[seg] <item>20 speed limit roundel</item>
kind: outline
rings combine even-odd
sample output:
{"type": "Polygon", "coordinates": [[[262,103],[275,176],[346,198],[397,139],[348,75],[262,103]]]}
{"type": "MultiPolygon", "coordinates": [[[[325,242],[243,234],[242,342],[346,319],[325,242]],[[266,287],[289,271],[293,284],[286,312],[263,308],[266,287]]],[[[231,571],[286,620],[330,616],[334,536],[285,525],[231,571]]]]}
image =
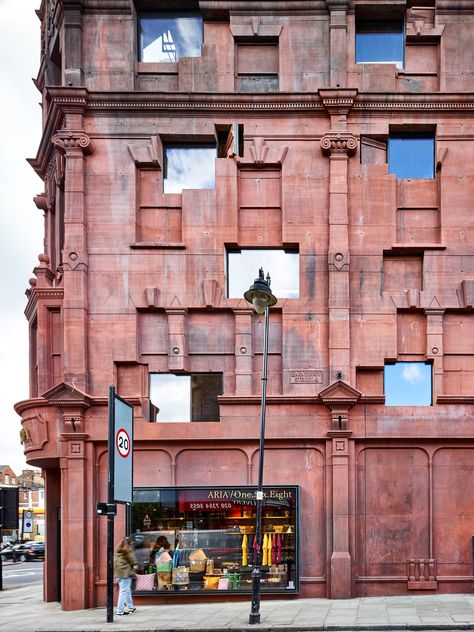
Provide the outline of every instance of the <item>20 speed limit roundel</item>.
{"type": "Polygon", "coordinates": [[[129,456],[131,443],[130,438],[128,432],[124,428],[120,428],[116,435],[116,445],[118,453],[121,457],[126,458],[129,456]]]}

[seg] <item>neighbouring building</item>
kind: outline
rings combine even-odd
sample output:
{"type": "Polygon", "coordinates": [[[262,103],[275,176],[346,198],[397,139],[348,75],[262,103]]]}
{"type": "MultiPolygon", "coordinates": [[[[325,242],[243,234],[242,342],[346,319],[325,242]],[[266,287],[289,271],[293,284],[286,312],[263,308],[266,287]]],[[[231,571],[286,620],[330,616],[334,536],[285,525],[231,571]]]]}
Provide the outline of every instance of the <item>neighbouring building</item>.
{"type": "Polygon", "coordinates": [[[45,246],[30,282],[26,312],[30,333],[30,394],[15,407],[22,420],[25,455],[30,465],[43,468],[46,490],[45,600],[61,600],[64,610],[104,605],[106,586],[106,520],[96,515],[96,504],[107,496],[107,396],[109,384],[134,407],[134,504],[116,516],[116,539],[128,532],[135,540],[140,567],[137,591],[141,600],[243,598],[248,595],[254,550],[254,487],[257,479],[263,323],[242,297],[263,266],[279,303],[271,309],[264,485],[264,595],[345,598],[350,596],[471,592],[474,512],[469,491],[474,487],[474,156],[474,0],[43,0],[39,9],[42,49],[37,85],[42,100],[43,135],[32,166],[44,181],[44,191],[34,199],[45,218],[45,246]],[[153,573],[152,546],[163,536],[186,571],[153,573]]]}
{"type": "Polygon", "coordinates": [[[42,541],[44,539],[45,521],[45,500],[44,481],[40,470],[35,470],[27,468],[18,476],[19,496],[19,518],[20,532],[23,538],[42,541]]]}
{"type": "Polygon", "coordinates": [[[18,478],[12,469],[9,465],[0,465],[0,484],[5,485],[18,486],[18,478]]]}

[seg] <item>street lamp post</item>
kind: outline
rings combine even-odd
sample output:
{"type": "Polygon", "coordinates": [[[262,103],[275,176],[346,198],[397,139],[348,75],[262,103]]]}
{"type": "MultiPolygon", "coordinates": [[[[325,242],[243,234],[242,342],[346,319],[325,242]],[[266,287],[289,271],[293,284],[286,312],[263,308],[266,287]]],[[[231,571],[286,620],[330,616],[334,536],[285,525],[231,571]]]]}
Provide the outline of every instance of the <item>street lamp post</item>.
{"type": "Polygon", "coordinates": [[[260,268],[258,277],[248,291],[244,292],[244,298],[251,303],[258,314],[265,314],[264,329],[261,406],[258,481],[256,496],[256,517],[254,563],[252,574],[252,587],[251,610],[249,617],[249,624],[260,624],[260,597],[262,550],[262,540],[261,536],[262,526],[263,485],[264,448],[265,426],[266,396],[267,379],[268,349],[269,308],[277,303],[276,297],[270,291],[270,275],[265,280],[263,268],[260,268]]]}

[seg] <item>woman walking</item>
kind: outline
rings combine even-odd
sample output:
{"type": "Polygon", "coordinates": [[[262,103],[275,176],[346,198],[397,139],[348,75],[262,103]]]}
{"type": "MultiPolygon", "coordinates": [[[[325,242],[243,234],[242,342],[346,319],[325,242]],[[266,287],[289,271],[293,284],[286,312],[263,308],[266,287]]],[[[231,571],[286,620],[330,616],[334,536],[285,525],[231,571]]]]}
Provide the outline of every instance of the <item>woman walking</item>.
{"type": "Polygon", "coordinates": [[[131,589],[132,579],[137,576],[135,570],[137,563],[136,558],[132,547],[127,539],[123,538],[116,549],[114,559],[114,576],[118,579],[119,593],[116,614],[120,616],[135,612],[136,609],[133,604],[131,589]]]}

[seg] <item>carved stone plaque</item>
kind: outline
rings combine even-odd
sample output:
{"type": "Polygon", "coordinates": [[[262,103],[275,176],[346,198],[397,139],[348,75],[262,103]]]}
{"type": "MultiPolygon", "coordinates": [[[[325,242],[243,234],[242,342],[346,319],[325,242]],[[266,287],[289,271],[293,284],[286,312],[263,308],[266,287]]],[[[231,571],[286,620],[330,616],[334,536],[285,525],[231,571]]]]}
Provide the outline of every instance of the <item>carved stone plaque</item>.
{"type": "Polygon", "coordinates": [[[307,370],[293,370],[289,372],[289,382],[292,384],[323,384],[323,369],[309,369],[307,370]]]}

